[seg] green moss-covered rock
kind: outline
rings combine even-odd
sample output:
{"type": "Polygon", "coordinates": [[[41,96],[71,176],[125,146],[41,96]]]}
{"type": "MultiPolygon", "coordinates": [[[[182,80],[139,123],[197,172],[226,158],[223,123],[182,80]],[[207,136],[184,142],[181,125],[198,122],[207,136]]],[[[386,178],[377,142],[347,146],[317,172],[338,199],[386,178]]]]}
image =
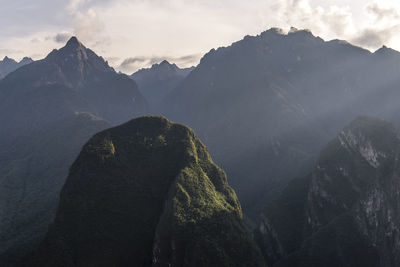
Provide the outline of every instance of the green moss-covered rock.
{"type": "Polygon", "coordinates": [[[95,135],[83,148],[78,158],[72,166],[66,183],[62,191],[57,216],[46,237],[39,247],[24,259],[22,266],[221,266],[263,266],[262,258],[242,223],[241,208],[235,193],[228,185],[225,173],[213,163],[205,147],[190,129],[182,125],[172,123],[162,117],[143,117],[95,135]]]}

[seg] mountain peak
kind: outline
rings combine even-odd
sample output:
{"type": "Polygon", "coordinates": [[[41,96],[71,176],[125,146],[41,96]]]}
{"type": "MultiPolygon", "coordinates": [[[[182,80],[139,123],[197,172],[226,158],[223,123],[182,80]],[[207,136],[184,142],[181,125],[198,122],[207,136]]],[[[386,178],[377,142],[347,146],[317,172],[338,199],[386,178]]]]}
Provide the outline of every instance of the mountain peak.
{"type": "Polygon", "coordinates": [[[168,60],[163,60],[159,65],[170,65],[172,64],[167,61],[168,60]]]}
{"type": "Polygon", "coordinates": [[[381,49],[376,50],[374,54],[379,55],[385,55],[390,56],[399,55],[399,52],[395,50],[384,45],[380,48],[381,49]]]}
{"type": "Polygon", "coordinates": [[[5,56],[3,60],[3,62],[8,63],[16,63],[16,61],[14,59],[10,58],[7,56],[5,56]]]}
{"type": "Polygon", "coordinates": [[[73,36],[68,40],[68,41],[66,45],[66,47],[78,47],[82,45],[78,40],[77,37],[73,36]]]}
{"type": "Polygon", "coordinates": [[[151,69],[157,69],[163,71],[178,71],[179,69],[176,64],[170,63],[169,61],[165,60],[163,60],[163,61],[157,64],[152,65],[151,69]]]}
{"type": "Polygon", "coordinates": [[[33,59],[29,57],[25,57],[18,63],[23,64],[28,64],[33,62],[33,59]]]}

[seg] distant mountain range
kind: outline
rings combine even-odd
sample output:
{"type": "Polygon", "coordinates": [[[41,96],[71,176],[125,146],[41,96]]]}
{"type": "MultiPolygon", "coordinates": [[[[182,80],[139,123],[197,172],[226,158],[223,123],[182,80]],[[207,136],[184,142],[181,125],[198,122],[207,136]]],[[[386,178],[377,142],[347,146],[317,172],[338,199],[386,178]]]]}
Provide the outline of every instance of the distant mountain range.
{"type": "Polygon", "coordinates": [[[194,68],[194,67],[182,69],[177,66],[176,64],[172,64],[165,60],[160,63],[152,65],[152,67],[147,69],[141,69],[130,76],[138,85],[141,92],[146,98],[149,102],[151,106],[153,111],[159,111],[159,107],[160,103],[164,100],[165,96],[169,94],[174,89],[185,79],[194,68]]]}
{"type": "Polygon", "coordinates": [[[31,249],[33,245],[42,238],[54,216],[58,200],[59,192],[66,179],[69,167],[78,154],[83,144],[95,133],[116,124],[122,123],[147,112],[147,103],[138,90],[137,85],[128,76],[117,74],[104,60],[89,49],[85,48],[74,36],[68,42],[65,47],[51,52],[45,59],[34,62],[16,70],[0,81],[0,123],[2,127],[0,134],[0,222],[0,265],[5,266],[10,265],[17,259],[31,249]]]}
{"type": "Polygon", "coordinates": [[[271,29],[257,36],[248,36],[228,47],[213,49],[202,58],[200,64],[166,98],[162,105],[162,114],[171,119],[188,125],[194,129],[209,148],[216,161],[227,171],[231,184],[238,194],[246,214],[256,221],[265,203],[277,197],[288,181],[296,177],[304,176],[311,168],[324,144],[336,135],[338,131],[358,115],[371,115],[385,118],[400,126],[398,101],[400,97],[398,67],[400,63],[400,53],[385,47],[373,53],[340,40],[325,41],[308,31],[292,29],[287,35],[278,29],[271,29]]]}
{"type": "Polygon", "coordinates": [[[7,57],[7,56],[2,60],[0,60],[0,79],[4,78],[6,75],[10,73],[23,66],[33,62],[33,61],[31,58],[25,57],[19,62],[17,62],[13,59],[7,57]]]}

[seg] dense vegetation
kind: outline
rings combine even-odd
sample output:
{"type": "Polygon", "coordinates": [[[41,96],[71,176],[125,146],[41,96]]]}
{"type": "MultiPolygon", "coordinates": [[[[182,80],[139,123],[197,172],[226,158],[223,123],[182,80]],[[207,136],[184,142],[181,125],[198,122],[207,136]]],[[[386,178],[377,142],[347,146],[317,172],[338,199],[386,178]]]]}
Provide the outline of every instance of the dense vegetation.
{"type": "Polygon", "coordinates": [[[190,129],[160,117],[142,117],[95,135],[84,147],[78,158],[72,166],[66,183],[62,191],[56,218],[45,239],[35,251],[25,259],[23,266],[205,266],[263,266],[261,255],[243,226],[240,204],[234,192],[228,185],[225,173],[213,163],[205,147],[190,129]]]}

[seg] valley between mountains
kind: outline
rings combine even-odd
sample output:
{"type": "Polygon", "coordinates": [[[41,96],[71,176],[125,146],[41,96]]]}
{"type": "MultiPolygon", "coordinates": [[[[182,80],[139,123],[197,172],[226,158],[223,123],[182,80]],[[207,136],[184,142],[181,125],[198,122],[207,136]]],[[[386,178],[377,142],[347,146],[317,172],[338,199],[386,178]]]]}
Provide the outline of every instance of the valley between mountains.
{"type": "Polygon", "coordinates": [[[291,29],[288,33],[272,28],[256,36],[247,36],[229,46],[210,50],[195,67],[183,69],[165,60],[129,75],[118,73],[100,56],[73,37],[61,48],[36,61],[26,58],[19,63],[6,57],[0,64],[0,266],[167,266],[180,267],[233,266],[275,267],[364,266],[396,267],[400,265],[400,178],[399,173],[400,127],[400,53],[387,47],[371,52],[342,40],[326,41],[306,30],[291,29]]]}

